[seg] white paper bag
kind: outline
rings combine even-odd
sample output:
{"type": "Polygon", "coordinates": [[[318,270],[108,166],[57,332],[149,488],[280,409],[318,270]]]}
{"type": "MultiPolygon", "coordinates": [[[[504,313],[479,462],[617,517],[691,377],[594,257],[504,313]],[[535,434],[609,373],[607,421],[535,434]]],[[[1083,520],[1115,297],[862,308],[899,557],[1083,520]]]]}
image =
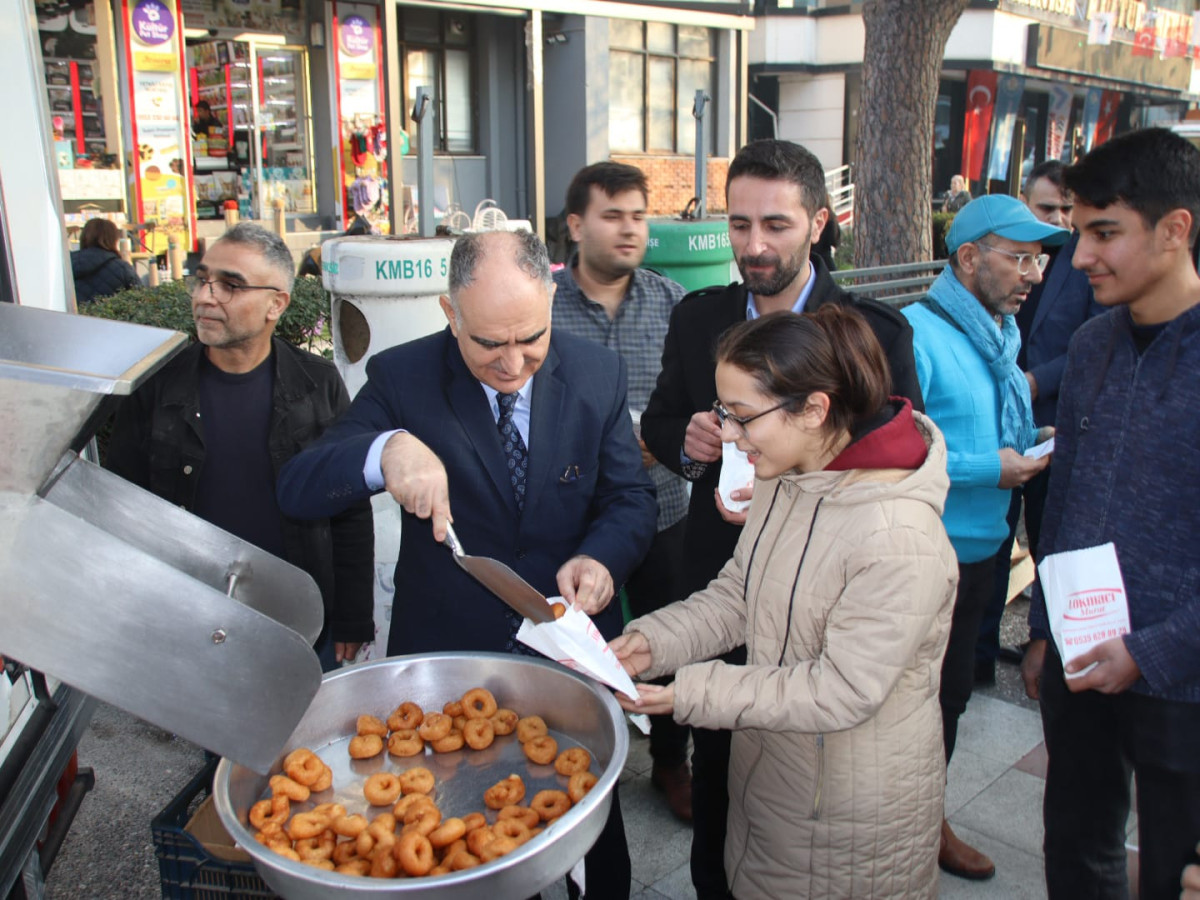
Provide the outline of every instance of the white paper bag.
{"type": "Polygon", "coordinates": [[[562,617],[552,622],[537,624],[525,617],[516,637],[524,644],[567,667],[583,673],[610,686],[633,700],[637,700],[638,694],[634,684],[588,615],[568,604],[562,597],[547,598],[547,603],[562,602],[567,608],[562,617]]]}
{"type": "MultiPolygon", "coordinates": [[[[1110,542],[1099,546],[1049,555],[1037,565],[1052,636],[1064,664],[1088,651],[1095,645],[1130,632],[1128,604],[1114,544],[1110,542]]],[[[1090,670],[1091,666],[1067,678],[1079,677],[1090,670]]]]}
{"type": "Polygon", "coordinates": [[[742,512],[750,506],[751,500],[736,501],[731,499],[732,491],[753,486],[755,476],[753,465],[749,463],[747,455],[736,447],[734,442],[725,442],[722,447],[722,467],[719,478],[718,490],[723,504],[731,512],[742,512]]]}

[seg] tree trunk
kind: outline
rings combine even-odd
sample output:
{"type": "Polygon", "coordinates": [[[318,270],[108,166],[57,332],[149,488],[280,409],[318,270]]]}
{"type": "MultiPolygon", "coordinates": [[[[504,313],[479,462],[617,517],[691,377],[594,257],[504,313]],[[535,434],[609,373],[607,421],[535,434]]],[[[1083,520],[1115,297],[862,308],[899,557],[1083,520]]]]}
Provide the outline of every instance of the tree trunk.
{"type": "Polygon", "coordinates": [[[946,41],[969,0],[868,0],[864,4],[865,47],[855,182],[855,265],[859,267],[897,264],[931,259],[931,191],[934,127],[939,77],[946,41]]]}

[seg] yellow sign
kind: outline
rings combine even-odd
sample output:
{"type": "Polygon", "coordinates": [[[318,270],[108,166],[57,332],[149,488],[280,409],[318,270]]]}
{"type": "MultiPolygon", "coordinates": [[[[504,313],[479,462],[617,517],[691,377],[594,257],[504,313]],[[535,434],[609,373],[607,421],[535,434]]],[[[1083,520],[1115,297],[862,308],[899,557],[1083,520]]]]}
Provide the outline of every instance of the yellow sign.
{"type": "Polygon", "coordinates": [[[174,72],[178,67],[179,63],[177,57],[171,54],[134,52],[134,69],[145,71],[174,72]]]}
{"type": "Polygon", "coordinates": [[[377,71],[376,64],[372,62],[342,62],[340,68],[340,76],[345,79],[364,80],[375,80],[377,71]]]}

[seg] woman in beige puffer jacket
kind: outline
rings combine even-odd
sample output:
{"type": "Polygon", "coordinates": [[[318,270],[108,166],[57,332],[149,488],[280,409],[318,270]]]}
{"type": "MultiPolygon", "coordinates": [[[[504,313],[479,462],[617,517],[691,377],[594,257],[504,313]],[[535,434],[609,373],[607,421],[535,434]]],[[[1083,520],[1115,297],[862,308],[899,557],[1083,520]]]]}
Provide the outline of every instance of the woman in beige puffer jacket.
{"type": "Polygon", "coordinates": [[[948,487],[945,444],[934,424],[901,399],[886,400],[887,362],[868,327],[858,314],[829,306],[813,317],[783,313],[734,327],[718,349],[717,383],[724,438],[747,452],[759,480],[736,553],[706,590],[631,623],[611,647],[632,674],[650,678],[675,672],[675,682],[665,687],[641,685],[640,712],[672,712],[680,723],[733,731],[729,778],[730,800],[725,865],[731,892],[740,900],[795,898],[935,898],[945,776],[938,688],[957,579],[955,556],[939,518],[948,487]],[[749,658],[745,667],[706,661],[745,642],[749,658]]]}

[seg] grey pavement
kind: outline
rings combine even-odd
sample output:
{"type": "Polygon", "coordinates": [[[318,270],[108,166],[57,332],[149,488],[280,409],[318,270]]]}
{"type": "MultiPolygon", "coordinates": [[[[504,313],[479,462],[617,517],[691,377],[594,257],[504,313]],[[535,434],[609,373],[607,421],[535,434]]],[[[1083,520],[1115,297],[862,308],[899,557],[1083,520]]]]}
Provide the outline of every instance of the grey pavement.
{"type": "MultiPolygon", "coordinates": [[[[50,900],[130,900],[161,897],[158,870],[150,834],[150,821],[204,763],[200,749],[111,707],[101,706],[79,748],[80,764],[94,767],[97,787],[87,798],[46,883],[50,900]]],[[[977,691],[961,721],[956,753],[949,770],[946,809],[956,833],[994,858],[998,875],[988,882],[970,882],[941,874],[940,892],[946,898],[1044,898],[1041,852],[1042,825],[1040,813],[1044,766],[1040,719],[1033,704],[1022,695],[1015,666],[1000,663],[997,685],[977,691]]],[[[635,898],[681,900],[693,898],[688,866],[690,828],[674,819],[651,784],[648,741],[631,728],[631,749],[620,784],[622,806],[631,853],[635,898]]],[[[1011,605],[1005,624],[1005,643],[1019,643],[1023,612],[1018,602],[1011,605]]],[[[542,892],[546,900],[564,900],[566,887],[556,886],[542,892]]]]}

